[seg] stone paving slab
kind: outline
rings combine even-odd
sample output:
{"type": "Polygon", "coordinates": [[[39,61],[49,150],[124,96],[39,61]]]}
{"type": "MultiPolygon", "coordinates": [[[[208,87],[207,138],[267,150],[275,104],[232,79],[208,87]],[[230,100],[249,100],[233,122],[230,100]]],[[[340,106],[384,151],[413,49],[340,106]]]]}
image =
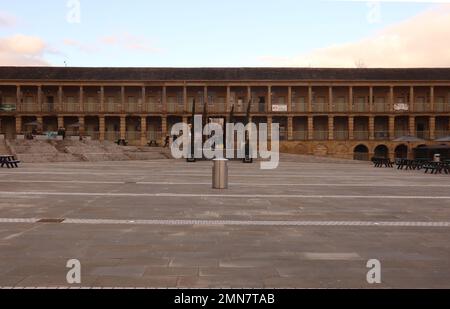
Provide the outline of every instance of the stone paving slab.
{"type": "Polygon", "coordinates": [[[225,192],[210,189],[211,162],[188,163],[168,160],[136,162],[123,162],[24,164],[20,169],[0,171],[0,286],[66,286],[67,259],[79,259],[82,265],[82,286],[125,287],[221,287],[370,288],[366,281],[367,261],[375,258],[381,260],[383,283],[378,288],[450,288],[450,228],[445,224],[450,222],[449,175],[426,175],[418,171],[399,171],[391,169],[373,169],[370,164],[345,161],[310,161],[302,157],[289,156],[276,171],[261,171],[258,164],[244,165],[238,162],[230,162],[231,188],[225,192]],[[41,218],[66,218],[66,223],[35,223],[41,218]],[[159,224],[139,223],[139,220],[162,220],[159,224]],[[313,222],[308,225],[284,225],[290,222],[313,222]],[[346,222],[365,222],[370,224],[342,224],[346,222]],[[201,224],[195,220],[211,220],[201,224]]]}

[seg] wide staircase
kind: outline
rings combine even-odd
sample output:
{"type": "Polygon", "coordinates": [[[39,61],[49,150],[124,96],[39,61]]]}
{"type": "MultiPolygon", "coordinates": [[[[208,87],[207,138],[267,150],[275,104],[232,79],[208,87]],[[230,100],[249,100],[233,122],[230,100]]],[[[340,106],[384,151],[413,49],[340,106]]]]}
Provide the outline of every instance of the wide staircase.
{"type": "MultiPolygon", "coordinates": [[[[12,152],[23,162],[28,163],[63,162],[80,162],[84,161],[89,162],[112,161],[148,160],[171,159],[169,150],[160,148],[128,146],[130,147],[119,146],[113,142],[103,141],[72,141],[68,140],[62,141],[48,141],[26,140],[15,140],[10,142],[12,152]]],[[[3,152],[0,147],[0,153],[3,152]]]]}
{"type": "Polygon", "coordinates": [[[0,140],[0,155],[6,155],[11,154],[9,149],[6,144],[6,141],[4,140],[0,140]]]}

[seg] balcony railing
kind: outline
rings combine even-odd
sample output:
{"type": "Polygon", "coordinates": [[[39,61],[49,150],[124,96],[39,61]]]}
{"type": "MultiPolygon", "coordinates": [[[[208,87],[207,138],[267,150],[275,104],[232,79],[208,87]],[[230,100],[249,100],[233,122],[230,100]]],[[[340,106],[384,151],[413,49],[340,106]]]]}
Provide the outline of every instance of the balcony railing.
{"type": "Polygon", "coordinates": [[[106,112],[116,113],[121,112],[122,107],[121,106],[119,103],[105,103],[104,107],[106,112]]]}
{"type": "Polygon", "coordinates": [[[354,110],[354,112],[368,112],[369,110],[369,105],[366,103],[355,103],[353,108],[354,110]]]}
{"type": "Polygon", "coordinates": [[[307,103],[298,103],[292,102],[292,111],[295,112],[308,112],[308,108],[307,103]]]}
{"type": "Polygon", "coordinates": [[[373,111],[376,112],[387,112],[389,109],[388,105],[386,104],[388,103],[374,103],[373,107],[373,111]]]}
{"type": "Polygon", "coordinates": [[[36,103],[22,103],[20,106],[20,111],[23,112],[39,112],[40,110],[40,106],[36,103]]]}
{"type": "Polygon", "coordinates": [[[375,140],[389,140],[390,136],[389,135],[389,131],[387,130],[384,130],[380,131],[376,131],[374,132],[374,136],[375,140]]]}
{"type": "Polygon", "coordinates": [[[100,103],[94,102],[96,103],[85,103],[84,106],[84,110],[87,112],[96,112],[100,111],[100,103]]]}
{"type": "Polygon", "coordinates": [[[125,105],[125,111],[128,112],[134,113],[136,112],[140,112],[140,104],[136,103],[128,103],[126,104],[125,105]]]}
{"type": "Polygon", "coordinates": [[[327,112],[329,111],[328,104],[329,103],[313,103],[313,112],[327,112]]]}
{"type": "Polygon", "coordinates": [[[79,103],[63,103],[63,112],[78,112],[80,111],[80,107],[79,103]]]}
{"type": "Polygon", "coordinates": [[[298,141],[304,141],[308,139],[308,132],[306,131],[293,131],[293,140],[298,141]]]}
{"type": "Polygon", "coordinates": [[[430,108],[428,107],[430,107],[429,103],[415,103],[414,106],[414,111],[417,112],[426,112],[430,110],[430,108]]]}
{"type": "Polygon", "coordinates": [[[315,140],[328,140],[329,137],[328,133],[329,135],[328,131],[314,131],[314,134],[313,135],[315,140]]]}
{"type": "Polygon", "coordinates": [[[56,110],[56,104],[54,103],[43,103],[42,106],[42,111],[45,112],[55,112],[56,110]]]}
{"type": "Polygon", "coordinates": [[[450,103],[435,103],[435,112],[450,112],[450,103]]]}
{"type": "Polygon", "coordinates": [[[359,140],[368,140],[369,138],[369,132],[367,131],[354,131],[354,139],[359,140]]]}
{"type": "Polygon", "coordinates": [[[335,112],[347,112],[349,111],[349,107],[348,103],[335,103],[333,107],[335,112]]]}
{"type": "Polygon", "coordinates": [[[144,112],[161,113],[163,111],[163,107],[162,104],[160,104],[148,103],[148,102],[143,104],[143,110],[144,112]]]}
{"type": "Polygon", "coordinates": [[[172,113],[183,113],[184,111],[184,104],[174,103],[167,103],[167,112],[172,113]]]}
{"type": "Polygon", "coordinates": [[[347,131],[335,131],[334,134],[334,139],[337,140],[348,140],[349,138],[349,132],[347,131]]]}

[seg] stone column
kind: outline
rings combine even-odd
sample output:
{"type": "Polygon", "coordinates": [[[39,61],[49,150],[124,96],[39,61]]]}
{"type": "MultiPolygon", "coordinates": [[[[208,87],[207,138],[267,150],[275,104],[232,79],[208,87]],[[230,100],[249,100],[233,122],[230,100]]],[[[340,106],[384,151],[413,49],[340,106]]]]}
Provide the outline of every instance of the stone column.
{"type": "Polygon", "coordinates": [[[432,140],[436,139],[436,117],[434,116],[430,116],[429,122],[430,138],[432,140]]]}
{"type": "Polygon", "coordinates": [[[37,92],[37,96],[38,112],[42,112],[43,111],[42,104],[43,104],[42,99],[42,86],[40,85],[39,84],[37,92]]]}
{"type": "Polygon", "coordinates": [[[247,104],[248,103],[251,98],[252,100],[251,87],[252,86],[247,86],[247,102],[244,102],[247,104]]]}
{"type": "Polygon", "coordinates": [[[268,131],[267,133],[268,137],[268,141],[271,141],[272,139],[272,126],[273,120],[272,116],[268,116],[267,119],[267,123],[268,131]]]}
{"type": "Polygon", "coordinates": [[[231,106],[230,102],[231,96],[231,90],[230,86],[227,86],[226,97],[226,103],[224,104],[226,104],[225,108],[226,106],[226,112],[231,111],[231,106]]]}
{"type": "Polygon", "coordinates": [[[411,136],[415,136],[416,134],[415,120],[415,116],[410,116],[409,119],[409,133],[411,136]]]}
{"type": "Polygon", "coordinates": [[[309,86],[308,89],[308,104],[307,111],[310,113],[314,112],[313,111],[312,103],[313,99],[313,95],[312,86],[309,86]]]}
{"type": "Polygon", "coordinates": [[[394,110],[394,88],[391,84],[390,88],[389,101],[389,109],[392,113],[394,110]]]}
{"type": "Polygon", "coordinates": [[[60,112],[64,111],[63,102],[63,88],[64,87],[60,86],[58,88],[58,106],[56,110],[59,112],[60,112]]]}
{"type": "Polygon", "coordinates": [[[410,93],[409,98],[410,96],[409,108],[410,112],[414,112],[415,110],[415,106],[414,87],[412,86],[410,86],[410,93]]]}
{"type": "Polygon", "coordinates": [[[125,97],[125,87],[123,86],[121,86],[121,102],[119,106],[119,110],[120,112],[124,112],[125,110],[125,104],[126,106],[125,97]]]}
{"type": "Polygon", "coordinates": [[[348,121],[349,138],[349,140],[354,140],[354,118],[353,116],[349,116],[348,121]]]}
{"type": "Polygon", "coordinates": [[[334,116],[329,116],[328,119],[328,138],[330,141],[334,140],[334,116]]]}
{"type": "Polygon", "coordinates": [[[162,91],[162,113],[167,113],[167,87],[165,86],[163,86],[162,91]]]}
{"type": "Polygon", "coordinates": [[[287,119],[288,135],[287,137],[289,141],[292,141],[293,139],[293,117],[291,116],[290,115],[287,119]]]}
{"type": "Polygon", "coordinates": [[[80,86],[79,93],[79,104],[80,104],[79,108],[80,112],[83,112],[84,110],[84,95],[83,86],[80,86]]]}
{"type": "Polygon", "coordinates": [[[143,113],[145,109],[146,95],[146,88],[147,87],[143,86],[141,88],[141,99],[140,106],[138,106],[138,108],[139,112],[143,113]]]}
{"type": "Polygon", "coordinates": [[[188,96],[187,93],[187,87],[186,84],[183,88],[183,94],[184,110],[185,112],[189,112],[188,96]]]}
{"type": "Polygon", "coordinates": [[[78,120],[80,124],[79,132],[81,136],[84,136],[85,134],[85,120],[84,116],[80,116],[79,115],[78,120]]]}
{"type": "Polygon", "coordinates": [[[353,86],[349,86],[349,100],[348,105],[349,103],[348,110],[350,112],[354,111],[353,110],[353,86]]]}
{"type": "Polygon", "coordinates": [[[333,100],[334,102],[333,95],[333,87],[331,86],[329,86],[329,103],[328,108],[329,112],[333,112],[333,100]]]}
{"type": "Polygon", "coordinates": [[[60,128],[64,127],[64,117],[62,116],[58,116],[57,119],[58,124],[58,128],[60,128]]]}
{"type": "Polygon", "coordinates": [[[430,105],[429,110],[430,112],[434,112],[435,110],[434,106],[435,104],[435,93],[434,88],[435,90],[434,86],[431,86],[430,89],[430,105]]]}
{"type": "Polygon", "coordinates": [[[370,116],[369,119],[369,140],[374,140],[375,138],[375,118],[374,116],[370,116]]]}
{"type": "Polygon", "coordinates": [[[100,91],[100,112],[104,112],[105,110],[105,95],[104,86],[101,86],[100,91]]]}
{"type": "Polygon", "coordinates": [[[21,104],[22,102],[21,87],[22,86],[18,85],[16,87],[16,111],[20,111],[22,110],[21,105],[23,104],[21,104]]]}
{"type": "Polygon", "coordinates": [[[43,125],[44,125],[43,121],[43,117],[42,116],[38,116],[36,117],[37,121],[38,122],[42,125],[41,129],[43,129],[43,125]]]}
{"type": "Polygon", "coordinates": [[[369,112],[374,112],[374,93],[373,88],[371,85],[369,88],[369,112]]]}
{"type": "Polygon", "coordinates": [[[141,146],[145,146],[147,143],[147,117],[145,116],[141,116],[141,146]]]}
{"type": "Polygon", "coordinates": [[[389,116],[389,138],[392,139],[390,140],[395,139],[395,116],[391,116],[393,115],[389,116]]]}
{"type": "Polygon", "coordinates": [[[16,116],[15,119],[15,124],[16,134],[21,135],[22,133],[22,120],[21,116],[16,116]]]}
{"type": "Polygon", "coordinates": [[[120,139],[126,139],[126,117],[125,115],[121,115],[120,118],[120,139]]]}
{"type": "Polygon", "coordinates": [[[105,118],[104,116],[100,116],[99,119],[99,139],[100,141],[104,141],[105,139],[105,118]]]}
{"type": "Polygon", "coordinates": [[[162,118],[161,116],[161,130],[162,134],[161,138],[161,142],[164,146],[164,142],[167,135],[168,135],[167,130],[167,117],[163,116],[162,118]]]}
{"type": "Polygon", "coordinates": [[[287,104],[288,104],[287,106],[289,114],[291,111],[292,113],[292,88],[290,85],[288,88],[288,99],[287,104]]]}
{"type": "Polygon", "coordinates": [[[312,116],[308,116],[308,140],[314,140],[314,117],[312,116]]]}
{"type": "Polygon", "coordinates": [[[268,89],[268,96],[267,105],[266,110],[267,108],[267,113],[272,113],[272,88],[269,84],[268,89]]]}

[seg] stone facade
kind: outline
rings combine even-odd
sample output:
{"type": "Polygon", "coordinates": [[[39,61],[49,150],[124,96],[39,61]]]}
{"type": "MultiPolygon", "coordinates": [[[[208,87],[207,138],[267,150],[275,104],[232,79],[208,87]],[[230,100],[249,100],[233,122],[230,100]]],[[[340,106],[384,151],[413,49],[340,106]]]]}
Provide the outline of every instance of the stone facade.
{"type": "Polygon", "coordinates": [[[244,119],[250,101],[253,122],[279,123],[281,131],[281,149],[286,152],[345,158],[366,159],[374,155],[394,158],[403,155],[405,146],[409,151],[420,144],[434,144],[436,138],[450,135],[450,69],[241,69],[174,69],[12,68],[0,68],[0,109],[1,133],[10,139],[31,130],[30,122],[40,122],[43,131],[55,131],[64,126],[70,135],[89,135],[95,140],[108,140],[127,139],[131,144],[144,145],[152,140],[162,142],[173,124],[182,121],[189,121],[193,102],[196,102],[196,113],[202,113],[206,103],[209,117],[227,119],[233,105],[236,122],[244,119]],[[422,138],[423,142],[405,145],[393,141],[403,135],[412,135],[422,138]]]}

